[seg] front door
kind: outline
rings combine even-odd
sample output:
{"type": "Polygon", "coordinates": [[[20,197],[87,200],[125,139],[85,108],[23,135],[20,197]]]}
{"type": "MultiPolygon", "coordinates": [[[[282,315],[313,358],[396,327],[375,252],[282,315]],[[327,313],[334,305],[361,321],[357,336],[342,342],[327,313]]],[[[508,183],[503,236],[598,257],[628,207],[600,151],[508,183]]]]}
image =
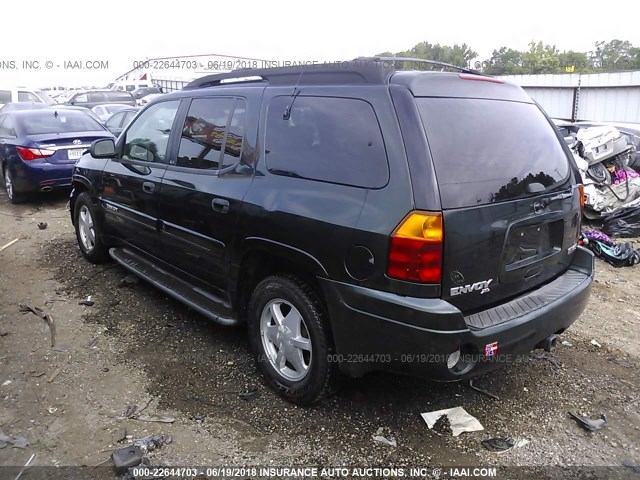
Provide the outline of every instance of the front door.
{"type": "Polygon", "coordinates": [[[228,276],[229,248],[241,211],[243,198],[253,179],[253,158],[257,133],[261,88],[249,94],[235,96],[228,89],[223,96],[193,98],[181,126],[175,165],[170,165],[162,181],[160,219],[164,254],[168,261],[186,272],[219,288],[225,288],[228,276]]]}
{"type": "Polygon", "coordinates": [[[128,244],[149,254],[157,256],[159,252],[158,227],[158,198],[161,182],[169,162],[170,136],[180,101],[174,100],[155,104],[140,115],[119,138],[116,149],[119,153],[116,159],[109,160],[104,170],[103,185],[101,185],[100,197],[105,213],[105,233],[121,239],[128,244]]]}

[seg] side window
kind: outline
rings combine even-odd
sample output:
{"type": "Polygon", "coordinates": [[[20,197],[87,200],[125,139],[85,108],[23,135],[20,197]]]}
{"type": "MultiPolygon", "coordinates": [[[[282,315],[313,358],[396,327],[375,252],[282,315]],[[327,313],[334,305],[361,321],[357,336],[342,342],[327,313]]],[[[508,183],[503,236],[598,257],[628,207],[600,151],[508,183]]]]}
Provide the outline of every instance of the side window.
{"type": "Polygon", "coordinates": [[[23,91],[19,91],[18,94],[18,102],[29,102],[42,103],[42,100],[31,92],[23,91]]]}
{"type": "Polygon", "coordinates": [[[92,109],[97,115],[102,115],[106,112],[104,112],[102,107],[98,106],[97,106],[92,109]]]}
{"type": "Polygon", "coordinates": [[[124,115],[124,112],[118,112],[113,115],[106,121],[105,126],[108,128],[119,128],[121,124],[122,119],[124,115]]]}
{"type": "Polygon", "coordinates": [[[0,104],[4,104],[9,103],[13,100],[12,99],[11,91],[5,90],[0,90],[0,104]]]}
{"type": "Polygon", "coordinates": [[[78,103],[86,103],[88,102],[88,98],[87,94],[77,94],[74,99],[73,97],[73,102],[78,103]]]}
{"type": "Polygon", "coordinates": [[[122,157],[125,159],[164,163],[166,157],[171,129],[180,103],[179,101],[169,101],[156,104],[148,109],[132,123],[130,127],[126,132],[126,137],[122,157]]]}
{"type": "Polygon", "coordinates": [[[98,92],[88,93],[88,101],[91,103],[103,102],[106,101],[106,96],[102,93],[98,92]]]}
{"type": "Polygon", "coordinates": [[[366,188],[381,188],[388,182],[389,174],[386,152],[377,118],[371,105],[363,100],[328,97],[302,97],[281,96],[271,99],[267,117],[265,151],[267,167],[271,173],[366,188]],[[285,119],[285,113],[290,106],[290,115],[285,119]]]}
{"type": "Polygon", "coordinates": [[[238,163],[240,160],[244,135],[245,109],[245,100],[232,98],[199,98],[192,101],[183,126],[177,162],[178,166],[200,169],[215,170],[238,163]]]}

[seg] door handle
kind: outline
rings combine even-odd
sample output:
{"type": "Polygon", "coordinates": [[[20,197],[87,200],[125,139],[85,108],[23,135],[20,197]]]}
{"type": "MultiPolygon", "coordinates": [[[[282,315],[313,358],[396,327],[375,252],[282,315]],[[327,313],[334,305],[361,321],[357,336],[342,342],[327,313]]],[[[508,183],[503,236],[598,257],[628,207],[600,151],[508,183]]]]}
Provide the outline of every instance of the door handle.
{"type": "Polygon", "coordinates": [[[212,201],[212,206],[213,210],[214,210],[221,213],[227,213],[229,210],[229,201],[225,199],[219,198],[214,198],[212,201]]]}
{"type": "Polygon", "coordinates": [[[155,183],[151,182],[143,182],[142,187],[142,188],[144,192],[149,194],[153,194],[155,190],[155,183]]]}

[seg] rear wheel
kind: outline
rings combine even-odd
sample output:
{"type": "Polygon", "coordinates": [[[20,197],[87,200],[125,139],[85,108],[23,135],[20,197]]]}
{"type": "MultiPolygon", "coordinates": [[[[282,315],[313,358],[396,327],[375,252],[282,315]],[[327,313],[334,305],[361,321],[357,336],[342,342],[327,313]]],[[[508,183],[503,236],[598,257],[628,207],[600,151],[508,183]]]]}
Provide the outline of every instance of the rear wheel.
{"type": "Polygon", "coordinates": [[[82,192],[76,200],[74,211],[74,221],[77,240],[81,251],[84,257],[89,261],[93,263],[104,263],[108,258],[108,248],[102,241],[99,229],[99,225],[96,221],[95,208],[88,192],[82,192]]]}
{"type": "Polygon", "coordinates": [[[257,358],[258,367],[265,376],[268,383],[285,398],[295,403],[307,405],[317,402],[334,390],[338,375],[337,364],[331,361],[331,355],[334,351],[331,336],[323,306],[315,294],[308,285],[296,277],[290,276],[271,276],[260,282],[253,292],[248,309],[248,326],[250,341],[257,358]]]}
{"type": "Polygon", "coordinates": [[[8,168],[9,167],[4,167],[3,174],[5,182],[5,188],[7,195],[9,199],[12,204],[18,204],[23,202],[27,199],[25,194],[16,192],[12,177],[8,168]]]}

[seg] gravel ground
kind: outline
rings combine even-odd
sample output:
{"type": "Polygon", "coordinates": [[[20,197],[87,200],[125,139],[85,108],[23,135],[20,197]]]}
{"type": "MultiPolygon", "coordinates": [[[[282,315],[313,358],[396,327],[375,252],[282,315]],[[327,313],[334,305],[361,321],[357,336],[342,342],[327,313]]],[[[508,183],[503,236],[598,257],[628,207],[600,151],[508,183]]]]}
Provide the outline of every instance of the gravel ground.
{"type": "MultiPolygon", "coordinates": [[[[608,478],[638,474],[622,463],[640,464],[639,352],[640,300],[636,294],[640,285],[637,267],[617,269],[597,260],[596,280],[587,312],[561,338],[573,346],[560,345],[549,358],[530,358],[475,380],[475,385],[495,395],[497,399],[474,390],[466,383],[443,384],[380,373],[348,381],[337,395],[312,408],[294,407],[266,388],[255,367],[247,345],[245,329],[219,327],[143,282],[119,287],[127,272],[113,263],[94,267],[81,258],[62,195],[43,197],[23,206],[13,206],[0,194],[0,247],[17,237],[18,241],[0,254],[0,433],[26,436],[32,444],[26,448],[0,448],[0,465],[22,465],[35,452],[37,465],[94,465],[108,459],[124,427],[132,440],[150,434],[171,434],[174,442],[150,453],[154,465],[260,465],[379,466],[443,468],[442,476],[457,477],[449,468],[466,465],[506,467],[527,466],[549,467],[549,479],[561,475],[557,467],[596,466],[616,468],[600,472],[608,478]],[[419,413],[461,406],[481,422],[485,431],[442,436],[428,429],[419,413]],[[498,455],[485,450],[480,441],[505,436],[527,439],[529,444],[498,455]],[[20,303],[42,307],[55,318],[58,350],[52,350],[47,324],[36,315],[19,313],[20,303]],[[609,425],[598,432],[586,432],[568,415],[568,411],[595,416],[606,413],[609,425]],[[129,405],[147,406],[143,415],[174,418],[172,423],[144,422],[134,418],[122,418],[129,405]],[[371,437],[379,433],[396,440],[397,448],[375,442],[371,437]],[[77,303],[90,295],[94,306],[82,306],[77,303]],[[42,221],[49,223],[44,231],[36,226],[42,221]]],[[[511,471],[510,478],[529,478],[524,471],[511,471]]],[[[579,476],[576,468],[563,470],[570,477],[579,476]]],[[[114,479],[112,471],[97,470],[114,479]]]]}

